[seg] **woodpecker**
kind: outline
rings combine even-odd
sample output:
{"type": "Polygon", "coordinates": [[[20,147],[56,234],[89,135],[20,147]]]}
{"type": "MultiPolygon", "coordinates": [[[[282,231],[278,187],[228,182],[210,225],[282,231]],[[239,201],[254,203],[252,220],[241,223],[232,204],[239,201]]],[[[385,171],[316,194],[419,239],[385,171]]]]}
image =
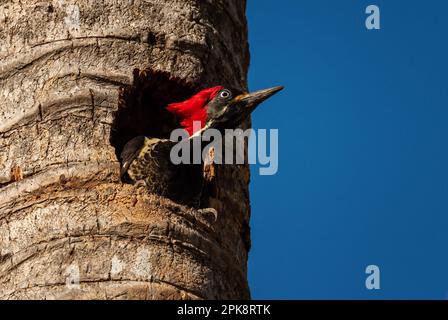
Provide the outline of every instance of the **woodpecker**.
{"type": "MultiPolygon", "coordinates": [[[[138,136],[128,142],[121,153],[121,174],[122,180],[133,184],[141,183],[147,187],[149,192],[173,199],[178,202],[197,206],[202,189],[203,164],[180,164],[176,165],[171,162],[170,155],[171,148],[178,143],[170,140],[138,136]]],[[[202,90],[183,102],[175,102],[166,106],[167,110],[177,117],[180,125],[188,134],[189,138],[180,143],[190,143],[206,130],[212,128],[220,130],[233,129],[246,119],[253,110],[262,102],[284,88],[282,87],[275,87],[251,93],[241,93],[228,89],[222,86],[216,86],[202,90]],[[200,122],[200,126],[194,125],[200,122]]]]}

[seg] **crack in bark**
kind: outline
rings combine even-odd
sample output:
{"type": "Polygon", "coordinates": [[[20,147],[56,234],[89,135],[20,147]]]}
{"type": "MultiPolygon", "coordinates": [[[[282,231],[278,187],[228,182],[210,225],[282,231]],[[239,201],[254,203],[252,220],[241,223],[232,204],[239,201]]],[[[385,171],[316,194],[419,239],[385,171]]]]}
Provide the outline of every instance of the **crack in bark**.
{"type": "MultiPolygon", "coordinates": [[[[91,179],[94,177],[100,176],[104,171],[109,169],[110,173],[115,172],[113,166],[116,166],[115,170],[118,170],[119,162],[101,162],[91,161],[90,163],[86,161],[82,161],[80,162],[66,162],[58,164],[53,167],[50,164],[47,168],[27,176],[22,180],[16,182],[8,183],[0,189],[0,195],[2,195],[0,202],[0,208],[6,207],[11,200],[15,201],[19,194],[22,198],[24,194],[35,192],[47,185],[58,183],[60,175],[66,175],[76,177],[75,172],[81,172],[85,175],[91,174],[91,179]],[[53,175],[49,175],[48,172],[53,172],[53,175]]],[[[100,181],[97,183],[104,182],[105,181],[100,181]]]]}
{"type": "MultiPolygon", "coordinates": [[[[118,241],[134,241],[147,244],[153,242],[162,243],[172,248],[172,252],[175,253],[174,246],[180,247],[192,253],[194,256],[208,261],[210,259],[208,255],[210,250],[223,253],[221,257],[225,260],[229,260],[228,265],[243,279],[245,276],[235,264],[230,262],[232,259],[231,255],[217,243],[211,242],[208,238],[201,235],[199,237],[204,244],[211,247],[207,250],[198,248],[192,243],[175,239],[173,235],[153,234],[148,233],[139,235],[134,234],[130,235],[122,232],[118,229],[121,225],[117,225],[116,227],[106,230],[102,233],[92,233],[90,229],[82,233],[71,233],[67,235],[59,237],[54,237],[34,243],[27,247],[23,248],[16,252],[14,252],[12,257],[19,255],[26,257],[14,263],[11,257],[10,265],[6,270],[2,270],[3,275],[0,272],[0,279],[4,278],[8,273],[17,268],[22,264],[35,256],[45,253],[48,248],[56,248],[62,246],[66,243],[71,244],[74,238],[77,242],[88,242],[93,239],[97,238],[102,240],[106,239],[118,241]],[[44,250],[39,250],[42,246],[44,250]],[[29,254],[25,253],[32,252],[29,254]]],[[[6,262],[0,260],[0,267],[6,262]]],[[[71,232],[68,228],[67,232],[71,232]]]]}
{"type": "MultiPolygon", "coordinates": [[[[93,280],[80,280],[79,283],[80,284],[90,285],[102,283],[117,283],[124,284],[128,283],[137,284],[162,284],[171,287],[175,288],[177,290],[182,291],[191,295],[196,299],[204,300],[207,297],[202,296],[201,293],[184,287],[168,281],[158,279],[148,280],[121,279],[120,279],[97,279],[93,280]]],[[[52,288],[66,286],[68,285],[66,283],[56,282],[57,283],[42,284],[38,284],[24,288],[18,288],[0,296],[0,300],[8,300],[8,297],[13,297],[17,293],[23,291],[28,291],[35,288],[52,288]]],[[[66,288],[69,291],[74,289],[66,288]]],[[[126,292],[121,295],[127,294],[126,292]]]]}

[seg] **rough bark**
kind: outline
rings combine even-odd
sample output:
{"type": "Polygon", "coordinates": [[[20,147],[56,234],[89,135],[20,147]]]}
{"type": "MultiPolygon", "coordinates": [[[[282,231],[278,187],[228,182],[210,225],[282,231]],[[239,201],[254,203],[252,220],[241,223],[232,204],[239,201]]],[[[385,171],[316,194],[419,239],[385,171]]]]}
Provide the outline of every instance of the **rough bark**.
{"type": "Polygon", "coordinates": [[[218,84],[244,89],[249,58],[245,14],[245,1],[237,0],[3,0],[0,9],[0,299],[213,299],[250,298],[246,274],[247,256],[250,242],[248,223],[250,213],[248,192],[249,172],[246,166],[207,167],[205,171],[209,189],[207,204],[217,209],[219,218],[203,216],[196,210],[148,193],[144,189],[120,182],[117,155],[125,140],[140,132],[163,136],[167,133],[153,125],[164,121],[157,112],[165,100],[183,97],[198,88],[218,84]]]}

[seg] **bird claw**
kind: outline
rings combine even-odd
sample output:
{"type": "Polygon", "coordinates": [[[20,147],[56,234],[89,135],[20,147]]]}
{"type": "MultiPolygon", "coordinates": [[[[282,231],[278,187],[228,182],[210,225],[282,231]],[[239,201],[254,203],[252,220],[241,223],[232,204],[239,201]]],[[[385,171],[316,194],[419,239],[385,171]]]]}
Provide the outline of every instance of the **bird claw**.
{"type": "Polygon", "coordinates": [[[216,222],[218,218],[218,213],[216,209],[212,208],[205,208],[201,209],[198,209],[198,211],[208,223],[212,224],[216,222]]]}
{"type": "Polygon", "coordinates": [[[147,185],[145,181],[143,180],[140,180],[136,181],[134,185],[137,187],[146,187],[147,185]]]}

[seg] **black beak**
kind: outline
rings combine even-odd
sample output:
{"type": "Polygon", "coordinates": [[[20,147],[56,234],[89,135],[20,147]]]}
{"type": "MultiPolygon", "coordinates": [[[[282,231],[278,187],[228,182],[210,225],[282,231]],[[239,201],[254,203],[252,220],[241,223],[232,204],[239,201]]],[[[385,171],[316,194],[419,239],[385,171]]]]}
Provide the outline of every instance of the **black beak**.
{"type": "Polygon", "coordinates": [[[242,112],[247,115],[256,109],[256,107],[269,98],[284,88],[283,86],[279,86],[271,88],[262,90],[250,93],[243,94],[236,97],[232,103],[236,108],[247,109],[242,112]]]}

